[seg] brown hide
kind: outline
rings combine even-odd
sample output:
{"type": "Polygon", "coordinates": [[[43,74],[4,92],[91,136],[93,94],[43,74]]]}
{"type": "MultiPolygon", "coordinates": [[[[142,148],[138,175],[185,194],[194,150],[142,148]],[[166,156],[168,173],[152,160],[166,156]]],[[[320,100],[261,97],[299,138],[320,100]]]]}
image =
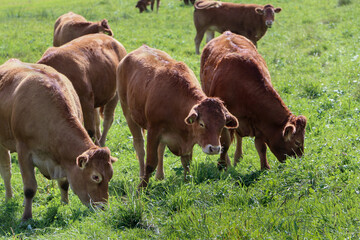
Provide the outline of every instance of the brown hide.
{"type": "Polygon", "coordinates": [[[106,135],[113,121],[114,112],[118,99],[116,92],[116,69],[119,62],[126,54],[126,50],[118,41],[111,37],[104,34],[90,34],[78,38],[62,46],[49,48],[38,62],[39,63],[51,66],[61,73],[68,77],[73,84],[77,93],[79,96],[84,116],[84,121],[85,127],[91,137],[95,137],[95,142],[103,146],[105,145],[106,135]],[[101,136],[99,124],[100,123],[98,111],[98,107],[104,107],[104,114],[103,133],[101,136]]]}
{"type": "MultiPolygon", "coordinates": [[[[265,61],[257,51],[255,46],[245,37],[227,31],[207,44],[204,49],[201,58],[201,65],[200,76],[203,89],[208,96],[221,98],[231,113],[238,118],[239,126],[236,131],[238,142],[234,165],[242,157],[241,142],[241,137],[250,136],[255,137],[255,145],[260,157],[262,169],[270,168],[266,158],[266,144],[279,161],[283,162],[287,156],[302,156],[304,148],[304,139],[306,120],[305,116],[297,116],[293,115],[283,102],[271,83],[270,76],[265,61]]],[[[230,144],[230,140],[226,137],[221,136],[224,143],[224,151],[221,155],[221,162],[224,162],[228,158],[226,153],[230,144]]]]}
{"type": "MultiPolygon", "coordinates": [[[[139,8],[139,12],[142,13],[144,11],[148,11],[147,8],[148,5],[151,5],[151,9],[153,12],[153,8],[154,6],[155,0],[139,0],[136,5],[136,6],[134,7],[139,8]]],[[[159,7],[160,3],[160,0],[156,0],[157,4],[156,6],[157,6],[156,12],[158,12],[159,7]]]]}
{"type": "Polygon", "coordinates": [[[181,157],[185,176],[189,170],[188,166],[191,160],[193,147],[197,142],[206,154],[218,154],[220,150],[220,134],[224,127],[232,128],[237,127],[237,120],[228,111],[220,100],[216,98],[208,98],[202,91],[194,74],[184,63],[176,61],[164,52],[147,46],[143,46],[128,54],[120,63],[117,72],[118,91],[122,109],[133,137],[135,149],[139,159],[140,167],[141,187],[146,187],[151,174],[159,163],[156,175],[158,179],[163,177],[162,163],[164,150],[166,145],[175,154],[181,157]],[[147,129],[147,148],[146,167],[144,167],[144,148],[143,129],[147,129]]]}
{"type": "Polygon", "coordinates": [[[61,190],[61,198],[63,202],[68,202],[68,188],[69,184],[75,193],[85,205],[106,203],[108,196],[108,183],[113,175],[112,163],[115,159],[111,158],[109,149],[97,147],[90,139],[82,125],[82,114],[79,100],[71,83],[66,77],[50,67],[40,64],[33,64],[23,63],[16,59],[12,59],[0,66],[0,171],[6,187],[6,199],[12,197],[10,180],[11,176],[10,152],[17,152],[19,164],[24,185],[25,209],[23,216],[24,221],[32,217],[32,200],[36,192],[37,186],[35,176],[34,167],[37,167],[44,176],[50,179],[57,179],[61,190]]]}
{"type": "Polygon", "coordinates": [[[220,33],[229,30],[234,33],[242,35],[249,39],[256,45],[258,40],[260,40],[266,32],[268,28],[272,26],[275,13],[281,12],[281,8],[275,8],[271,5],[242,4],[212,1],[203,1],[199,0],[194,5],[195,8],[194,13],[194,23],[197,33],[195,39],[196,54],[199,54],[199,47],[205,33],[207,33],[206,43],[207,42],[214,38],[214,32],[216,31],[220,33]]]}
{"type": "Polygon", "coordinates": [[[69,42],[74,39],[87,34],[98,33],[104,33],[113,36],[113,33],[108,24],[108,20],[104,19],[98,22],[91,22],[86,20],[83,16],[70,12],[59,17],[55,22],[54,29],[53,46],[57,47],[69,42]]]}

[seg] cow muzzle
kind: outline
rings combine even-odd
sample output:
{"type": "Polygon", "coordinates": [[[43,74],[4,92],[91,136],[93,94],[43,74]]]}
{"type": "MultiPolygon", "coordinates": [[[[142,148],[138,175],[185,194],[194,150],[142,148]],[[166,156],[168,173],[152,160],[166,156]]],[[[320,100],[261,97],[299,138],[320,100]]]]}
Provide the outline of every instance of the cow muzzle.
{"type": "Polygon", "coordinates": [[[268,21],[265,21],[266,26],[269,28],[271,28],[273,23],[274,22],[270,20],[266,20],[268,21]]]}
{"type": "Polygon", "coordinates": [[[219,154],[221,149],[221,148],[220,144],[219,146],[214,146],[210,144],[209,144],[204,147],[202,149],[204,153],[211,155],[219,154]]]}

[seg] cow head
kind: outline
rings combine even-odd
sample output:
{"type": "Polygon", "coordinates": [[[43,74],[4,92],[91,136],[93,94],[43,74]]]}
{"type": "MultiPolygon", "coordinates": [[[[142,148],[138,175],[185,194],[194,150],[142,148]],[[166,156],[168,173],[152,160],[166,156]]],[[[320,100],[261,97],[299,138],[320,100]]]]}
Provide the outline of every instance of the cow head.
{"type": "Polygon", "coordinates": [[[109,35],[109,36],[113,36],[113,34],[112,30],[111,30],[107,20],[105,19],[103,19],[100,23],[99,28],[99,32],[102,32],[109,35]]]}
{"type": "Polygon", "coordinates": [[[304,150],[304,142],[305,130],[307,119],[303,116],[292,116],[289,120],[284,126],[280,134],[274,134],[274,137],[269,141],[268,145],[270,149],[274,154],[280,162],[284,162],[287,156],[296,157],[302,157],[304,150]]]}
{"type": "Polygon", "coordinates": [[[148,1],[146,0],[139,0],[136,5],[135,8],[139,8],[139,12],[142,13],[143,11],[147,11],[147,9],[148,1]]]}
{"type": "Polygon", "coordinates": [[[78,156],[76,160],[76,164],[71,171],[70,176],[68,176],[69,181],[70,185],[74,192],[79,198],[83,204],[88,206],[91,205],[95,207],[102,207],[103,204],[107,202],[108,198],[108,184],[113,174],[112,163],[114,163],[117,159],[110,156],[110,150],[106,147],[102,148],[95,146],[78,156]]]}
{"type": "Polygon", "coordinates": [[[220,139],[220,135],[224,127],[229,128],[238,128],[238,122],[236,118],[226,109],[221,100],[217,98],[206,98],[198,104],[193,106],[188,115],[185,119],[185,123],[192,126],[195,137],[195,141],[201,146],[204,153],[209,154],[216,154],[220,153],[221,148],[220,139]]]}
{"type": "Polygon", "coordinates": [[[255,8],[256,13],[263,16],[263,20],[264,20],[266,26],[270,28],[271,28],[274,21],[275,15],[275,13],[278,13],[283,9],[279,8],[275,8],[271,5],[270,4],[266,5],[262,8],[259,7],[255,8]]]}

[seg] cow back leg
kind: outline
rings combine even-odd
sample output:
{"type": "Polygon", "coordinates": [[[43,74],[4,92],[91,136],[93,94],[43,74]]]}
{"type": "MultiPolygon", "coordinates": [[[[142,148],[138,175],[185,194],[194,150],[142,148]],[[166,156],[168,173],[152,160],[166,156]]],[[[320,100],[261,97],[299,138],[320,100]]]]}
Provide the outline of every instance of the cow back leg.
{"type": "Polygon", "coordinates": [[[218,163],[218,167],[220,170],[224,168],[226,169],[231,166],[231,162],[228,155],[228,151],[231,144],[231,139],[230,132],[228,129],[224,128],[221,134],[221,138],[220,140],[222,148],[220,155],[220,158],[218,163]]]}
{"type": "Polygon", "coordinates": [[[197,28],[197,33],[194,40],[195,42],[195,46],[196,54],[200,54],[200,50],[199,52],[201,42],[204,36],[205,32],[205,30],[198,30],[197,28]]]}
{"type": "Polygon", "coordinates": [[[153,11],[154,4],[155,0],[151,0],[151,10],[153,11]]]}
{"type": "Polygon", "coordinates": [[[186,177],[188,176],[186,175],[190,173],[190,166],[192,159],[192,151],[189,155],[181,156],[181,162],[184,169],[184,181],[187,181],[186,177]]]}
{"type": "Polygon", "coordinates": [[[61,196],[61,202],[67,204],[68,204],[69,200],[68,202],[68,195],[69,183],[67,179],[66,178],[62,178],[57,180],[59,188],[60,188],[61,196]]]}
{"type": "Polygon", "coordinates": [[[147,134],[146,159],[145,172],[143,177],[139,185],[139,188],[147,187],[151,174],[153,173],[157,166],[158,162],[158,150],[160,142],[160,140],[159,131],[155,128],[149,127],[147,134]]]}
{"type": "Polygon", "coordinates": [[[32,218],[32,202],[37,190],[37,183],[35,178],[35,174],[33,162],[31,158],[31,155],[27,148],[25,144],[19,143],[17,144],[18,160],[23,182],[23,188],[25,197],[24,202],[25,207],[24,212],[22,219],[25,220],[32,218]]]}
{"type": "Polygon", "coordinates": [[[95,110],[94,108],[94,113],[95,129],[95,133],[96,139],[100,139],[101,138],[101,134],[100,123],[101,123],[100,116],[100,112],[104,109],[97,108],[95,110]]]}
{"type": "Polygon", "coordinates": [[[160,142],[159,144],[158,151],[158,163],[155,176],[156,180],[163,180],[164,178],[164,172],[163,161],[164,153],[166,145],[166,144],[160,142]]]}
{"type": "Polygon", "coordinates": [[[114,115],[115,109],[117,105],[118,101],[118,97],[117,92],[116,94],[104,107],[104,117],[103,128],[103,132],[100,139],[99,144],[100,142],[100,146],[104,146],[105,144],[107,134],[112,124],[114,119],[114,115]]]}
{"type": "Polygon", "coordinates": [[[236,149],[234,157],[234,166],[235,166],[240,162],[241,161],[239,160],[243,158],[242,143],[242,137],[236,132],[235,131],[236,143],[236,149]]]}
{"type": "Polygon", "coordinates": [[[266,152],[267,148],[265,143],[262,138],[259,138],[255,137],[255,146],[260,158],[261,168],[261,170],[270,169],[270,167],[267,160],[266,156],[266,152]]]}
{"type": "Polygon", "coordinates": [[[215,32],[213,31],[206,31],[206,43],[207,43],[214,38],[215,34],[215,32]]]}
{"type": "Polygon", "coordinates": [[[5,189],[5,200],[6,200],[10,199],[13,195],[11,185],[11,158],[9,150],[8,150],[4,148],[0,145],[0,173],[2,178],[3,178],[5,189]]]}
{"type": "Polygon", "coordinates": [[[158,12],[160,1],[161,0],[157,0],[157,7],[156,12],[158,12]]]}

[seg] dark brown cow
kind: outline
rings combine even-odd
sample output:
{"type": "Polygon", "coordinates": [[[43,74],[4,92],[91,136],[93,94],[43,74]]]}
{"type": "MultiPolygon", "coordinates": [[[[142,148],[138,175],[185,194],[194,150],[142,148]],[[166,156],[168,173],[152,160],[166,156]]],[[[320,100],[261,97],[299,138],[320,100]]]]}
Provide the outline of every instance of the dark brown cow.
{"type": "MultiPolygon", "coordinates": [[[[239,126],[236,132],[238,140],[234,163],[235,165],[242,156],[241,143],[241,138],[247,136],[255,137],[255,146],[260,157],[261,165],[261,169],[270,169],[266,156],[266,144],[281,163],[284,162],[287,156],[302,156],[304,149],[304,140],[306,120],[304,116],[298,116],[293,115],[283,102],[271,83],[270,75],[267,68],[265,61],[257,51],[255,46],[245,37],[227,32],[209,42],[205,47],[202,54],[200,75],[203,89],[208,96],[221,98],[231,113],[238,118],[239,126]]],[[[223,131],[222,142],[224,149],[220,157],[220,163],[229,165],[230,161],[228,160],[227,153],[230,143],[229,131],[223,131]]]]}
{"type": "Polygon", "coordinates": [[[38,62],[39,63],[51,66],[61,73],[68,77],[73,84],[79,96],[84,116],[84,121],[85,127],[91,137],[95,138],[95,142],[103,147],[105,144],[107,133],[111,126],[114,116],[114,111],[118,101],[118,97],[116,93],[116,68],[122,58],[126,55],[126,51],[122,44],[113,38],[104,34],[89,34],[78,38],[62,46],[49,48],[38,62]],[[99,115],[97,109],[104,106],[104,113],[103,132],[101,136],[99,115]]]}
{"type": "Polygon", "coordinates": [[[275,8],[271,5],[264,5],[266,6],[251,4],[242,4],[222,2],[212,1],[202,1],[197,1],[194,5],[195,9],[194,14],[194,22],[197,33],[195,39],[196,54],[199,54],[199,47],[205,33],[206,32],[207,36],[206,41],[208,42],[214,38],[214,31],[221,33],[227,30],[229,30],[233,32],[244,36],[251,40],[256,46],[258,42],[264,35],[269,27],[270,29],[274,21],[275,14],[280,12],[282,8],[275,8]]]}
{"type": "MultiPolygon", "coordinates": [[[[155,0],[139,0],[136,5],[136,6],[134,7],[139,8],[139,12],[142,13],[144,11],[148,11],[147,8],[147,6],[151,4],[151,9],[153,12],[153,8],[154,6],[155,0]]],[[[160,1],[161,0],[156,0],[157,2],[157,7],[156,12],[158,12],[160,1]]]]}
{"type": "Polygon", "coordinates": [[[108,183],[113,176],[112,164],[116,159],[111,157],[109,149],[97,147],[91,140],[82,125],[82,114],[79,99],[71,83],[66,77],[50,67],[44,65],[23,63],[13,58],[0,66],[0,172],[5,184],[6,194],[6,199],[12,198],[12,194],[10,181],[11,175],[11,165],[10,152],[17,152],[19,164],[24,185],[25,207],[23,221],[32,217],[32,201],[37,189],[37,183],[35,177],[34,167],[37,167],[44,176],[50,179],[57,179],[61,190],[61,198],[62,202],[68,202],[68,190],[69,184],[74,192],[85,205],[104,203],[108,200],[108,183]]]}
{"type": "Polygon", "coordinates": [[[189,170],[189,165],[192,158],[192,149],[197,142],[206,154],[218,154],[220,150],[220,135],[223,128],[236,128],[238,123],[235,117],[231,115],[218,98],[208,98],[203,92],[194,74],[184,63],[176,61],[164,52],[147,46],[143,46],[128,54],[120,63],[117,72],[118,91],[122,108],[130,130],[133,136],[134,145],[140,165],[140,172],[141,182],[139,187],[146,187],[151,174],[159,163],[156,175],[157,179],[161,179],[164,175],[162,166],[164,149],[166,145],[176,155],[181,157],[181,161],[184,168],[184,177],[189,170]],[[143,129],[147,129],[147,148],[146,167],[144,167],[144,148],[143,129]]]}
{"type": "Polygon", "coordinates": [[[55,22],[54,29],[53,46],[60,46],[74,39],[87,34],[98,33],[104,33],[113,36],[113,33],[108,24],[108,20],[104,19],[98,22],[91,22],[86,20],[83,16],[70,12],[59,17],[55,22]]]}

